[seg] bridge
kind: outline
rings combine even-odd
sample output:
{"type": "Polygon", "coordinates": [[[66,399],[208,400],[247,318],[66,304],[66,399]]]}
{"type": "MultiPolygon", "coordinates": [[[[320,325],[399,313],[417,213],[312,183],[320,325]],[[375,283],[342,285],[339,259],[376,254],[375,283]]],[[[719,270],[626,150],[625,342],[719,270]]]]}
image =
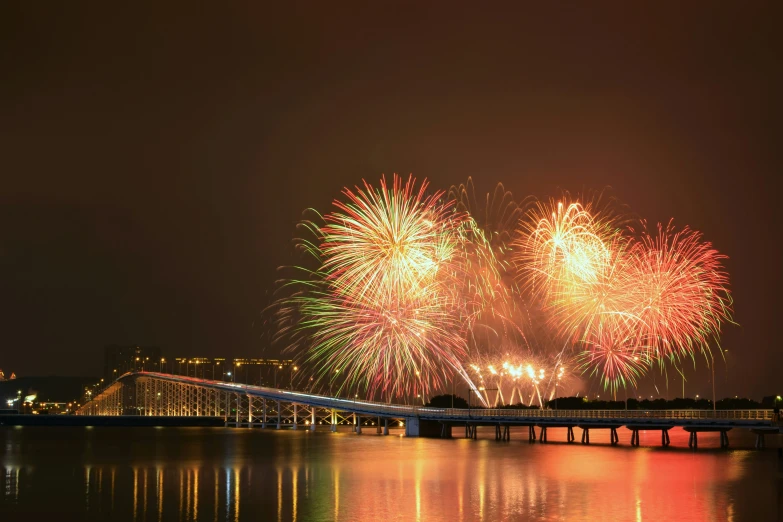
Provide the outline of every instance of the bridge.
{"type": "Polygon", "coordinates": [[[781,432],[772,410],[547,410],[525,409],[456,409],[392,404],[364,400],[326,396],[309,393],[151,372],[131,372],[120,376],[117,380],[79,408],[77,415],[108,416],[137,415],[163,417],[185,417],[200,416],[222,418],[226,426],[245,427],[304,429],[315,430],[319,425],[337,432],[338,425],[350,425],[356,433],[374,428],[378,434],[389,435],[389,428],[404,428],[406,436],[451,438],[455,427],[464,430],[466,438],[477,439],[479,427],[494,427],[496,441],[510,440],[512,426],[527,427],[529,441],[548,442],[548,428],[566,428],[567,442],[575,442],[574,428],[581,428],[581,443],[589,444],[591,430],[610,430],[611,445],[619,444],[618,428],[625,427],[632,432],[631,445],[639,446],[639,431],[661,431],[661,445],[669,446],[668,430],[676,426],[690,432],[689,447],[698,448],[698,433],[719,431],[721,447],[728,447],[728,432],[736,427],[750,429],[757,435],[756,447],[764,448],[764,435],[781,432]]]}

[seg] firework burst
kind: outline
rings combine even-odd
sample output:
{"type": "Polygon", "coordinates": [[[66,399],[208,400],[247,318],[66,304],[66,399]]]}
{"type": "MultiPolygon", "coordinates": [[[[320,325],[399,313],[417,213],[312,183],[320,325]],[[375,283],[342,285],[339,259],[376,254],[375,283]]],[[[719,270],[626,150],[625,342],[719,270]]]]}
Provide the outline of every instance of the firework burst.
{"type": "Polygon", "coordinates": [[[480,204],[471,181],[444,192],[427,192],[427,184],[395,176],[390,187],[383,178],[377,188],[369,184],[345,190],[330,212],[301,224],[309,236],[298,243],[316,265],[283,282],[282,288],[290,291],[276,303],[278,339],[286,339],[290,350],[301,350],[304,362],[311,364],[319,382],[387,398],[430,393],[456,374],[465,379],[485,404],[532,401],[537,397],[541,407],[568,383],[574,368],[597,377],[606,389],[634,386],[652,365],[674,364],[699,352],[709,355],[709,344],[718,342],[723,322],[731,322],[732,303],[721,255],[695,231],[659,225],[657,234],[649,235],[640,221],[640,233],[612,206],[598,200],[586,204],[568,196],[558,201],[517,204],[501,184],[480,204]],[[496,387],[494,402],[487,392],[496,387]]]}
{"type": "Polygon", "coordinates": [[[658,224],[658,233],[654,236],[644,233],[632,248],[630,256],[628,293],[632,296],[632,315],[638,319],[639,334],[637,343],[647,348],[652,359],[678,357],[682,355],[692,355],[695,350],[708,351],[710,341],[717,343],[723,322],[731,322],[732,302],[728,286],[728,275],[720,263],[725,257],[717,252],[710,243],[701,241],[701,234],[686,227],[678,233],[670,223],[666,228],[658,224]]]}
{"type": "Polygon", "coordinates": [[[428,392],[441,384],[455,371],[461,371],[460,360],[465,356],[463,305],[458,292],[459,257],[456,250],[466,215],[454,211],[451,204],[441,202],[442,193],[426,194],[426,181],[417,188],[412,176],[405,182],[395,175],[390,188],[383,178],[378,189],[365,182],[363,187],[344,191],[345,200],[334,202],[335,210],[324,216],[324,226],[307,224],[306,228],[315,233],[316,239],[302,244],[321,263],[308,282],[298,281],[294,285],[305,289],[285,300],[283,309],[298,316],[296,331],[302,334],[307,348],[306,360],[317,369],[319,379],[339,382],[338,387],[365,388],[369,396],[379,392],[386,397],[428,392]]]}
{"type": "Polygon", "coordinates": [[[717,341],[722,323],[731,320],[731,300],[728,288],[728,277],[720,262],[724,258],[696,233],[687,229],[677,233],[671,226],[658,228],[657,237],[643,233],[638,238],[630,229],[617,227],[618,220],[575,202],[563,201],[536,206],[522,222],[517,260],[530,293],[542,302],[551,326],[581,349],[582,369],[599,377],[604,386],[615,390],[619,386],[634,385],[653,362],[677,361],[682,356],[693,356],[695,351],[709,352],[709,341],[717,341]]]}
{"type": "Polygon", "coordinates": [[[469,373],[483,395],[487,404],[495,406],[504,406],[508,404],[527,403],[528,407],[537,400],[539,406],[544,407],[546,401],[553,399],[558,392],[563,392],[571,387],[573,380],[573,375],[570,361],[562,361],[559,357],[530,355],[520,356],[506,354],[502,356],[489,356],[477,357],[475,362],[468,364],[469,373]],[[489,392],[494,392],[494,398],[489,392]]]}

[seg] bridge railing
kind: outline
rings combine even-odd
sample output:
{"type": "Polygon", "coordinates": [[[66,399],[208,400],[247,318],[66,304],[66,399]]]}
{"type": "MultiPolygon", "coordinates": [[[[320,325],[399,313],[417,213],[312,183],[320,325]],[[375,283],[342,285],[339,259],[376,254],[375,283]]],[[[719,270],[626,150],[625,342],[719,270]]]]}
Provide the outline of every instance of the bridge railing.
{"type": "MultiPolygon", "coordinates": [[[[457,417],[495,418],[510,417],[518,418],[565,419],[643,419],[700,420],[718,419],[735,420],[760,420],[769,421],[773,420],[774,415],[772,410],[759,409],[751,410],[607,410],[552,410],[518,409],[446,409],[441,411],[441,415],[457,417]]],[[[438,414],[430,410],[421,409],[420,416],[437,416],[438,414]]]]}

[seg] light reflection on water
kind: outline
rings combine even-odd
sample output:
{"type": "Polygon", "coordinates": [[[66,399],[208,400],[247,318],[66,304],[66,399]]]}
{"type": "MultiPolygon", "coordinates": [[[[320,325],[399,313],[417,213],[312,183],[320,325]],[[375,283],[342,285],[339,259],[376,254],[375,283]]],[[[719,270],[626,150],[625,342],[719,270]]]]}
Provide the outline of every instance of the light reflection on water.
{"type": "Polygon", "coordinates": [[[0,513],[35,519],[112,520],[132,521],[349,520],[377,519],[390,520],[586,520],[780,520],[783,510],[782,483],[775,438],[768,438],[768,451],[755,451],[750,433],[733,430],[731,451],[719,450],[717,437],[703,436],[698,452],[688,451],[685,432],[671,431],[672,448],[661,450],[659,432],[642,433],[641,448],[628,447],[629,434],[621,432],[621,447],[608,446],[608,434],[591,434],[591,446],[561,443],[565,435],[551,429],[548,444],[528,444],[525,430],[512,431],[512,442],[495,442],[492,428],[479,432],[479,440],[407,439],[403,437],[215,428],[93,428],[25,428],[21,430],[2,428],[4,484],[0,513]]]}

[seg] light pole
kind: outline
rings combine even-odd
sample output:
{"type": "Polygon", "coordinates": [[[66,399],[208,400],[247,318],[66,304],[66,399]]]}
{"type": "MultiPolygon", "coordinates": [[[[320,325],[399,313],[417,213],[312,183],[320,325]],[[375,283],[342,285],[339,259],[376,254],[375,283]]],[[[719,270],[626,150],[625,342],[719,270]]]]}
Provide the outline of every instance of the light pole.
{"type": "Polygon", "coordinates": [[[496,391],[499,389],[497,388],[486,388],[482,386],[478,388],[478,391],[475,391],[471,388],[469,388],[469,399],[468,404],[469,408],[469,416],[470,418],[471,400],[471,392],[476,394],[479,395],[479,391],[496,391]]]}
{"type": "MultiPolygon", "coordinates": [[[[471,417],[471,401],[472,395],[470,394],[474,393],[473,388],[469,387],[468,396],[468,416],[471,417]]],[[[475,393],[479,393],[477,392],[475,392],[475,393]]],[[[484,388],[479,388],[482,389],[484,388]]]]}
{"type": "Polygon", "coordinates": [[[716,403],[715,382],[715,373],[714,369],[715,363],[713,358],[712,365],[712,381],[713,403],[713,410],[715,413],[716,409],[716,403]]]}
{"type": "Polygon", "coordinates": [[[290,380],[289,384],[290,386],[290,390],[294,391],[293,390],[292,381],[294,372],[298,371],[298,366],[294,366],[293,365],[292,370],[290,373],[290,380]]]}

